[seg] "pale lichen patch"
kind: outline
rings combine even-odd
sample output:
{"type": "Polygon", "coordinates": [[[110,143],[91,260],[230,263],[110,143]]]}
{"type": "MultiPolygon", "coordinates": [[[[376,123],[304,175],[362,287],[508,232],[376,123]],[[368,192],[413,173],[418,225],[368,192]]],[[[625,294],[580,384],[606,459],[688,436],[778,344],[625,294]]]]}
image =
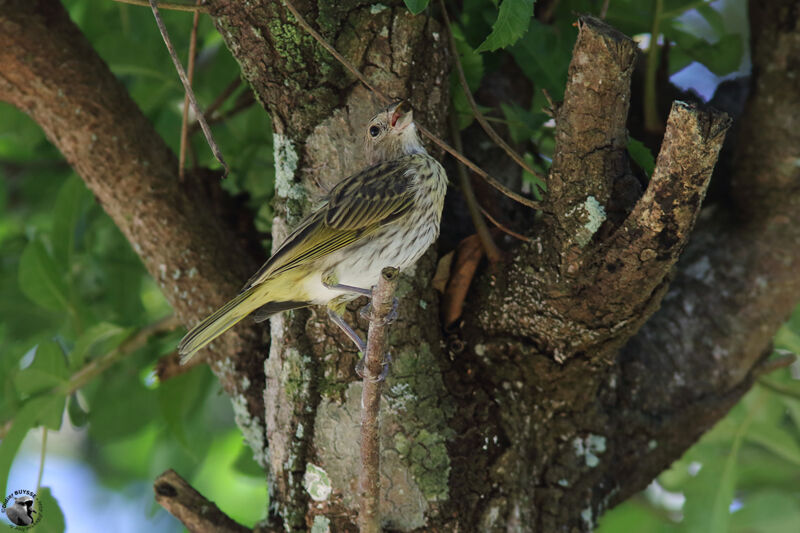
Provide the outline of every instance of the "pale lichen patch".
{"type": "Polygon", "coordinates": [[[278,133],[274,133],[273,138],[275,170],[275,193],[280,197],[288,199],[299,200],[305,198],[305,192],[302,186],[295,181],[295,174],[297,169],[299,158],[292,141],[288,137],[278,133]]]}
{"type": "Polygon", "coordinates": [[[332,492],[332,485],[329,477],[325,470],[318,466],[307,462],[305,474],[303,480],[303,486],[314,501],[326,501],[332,492]]]}
{"type": "Polygon", "coordinates": [[[583,458],[587,467],[594,468],[599,464],[600,460],[598,456],[606,451],[606,441],[605,437],[591,434],[585,438],[576,437],[573,441],[573,445],[576,455],[583,458]]]}

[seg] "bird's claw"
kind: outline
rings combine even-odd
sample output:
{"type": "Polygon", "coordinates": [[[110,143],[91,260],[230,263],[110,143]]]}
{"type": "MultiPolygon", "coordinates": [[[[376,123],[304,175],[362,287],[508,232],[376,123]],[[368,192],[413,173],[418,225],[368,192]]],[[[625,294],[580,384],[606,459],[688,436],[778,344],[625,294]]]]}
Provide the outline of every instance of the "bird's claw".
{"type": "Polygon", "coordinates": [[[381,320],[373,318],[372,313],[372,305],[370,301],[365,306],[360,309],[360,316],[365,319],[371,322],[374,322],[379,325],[391,324],[397,320],[398,316],[399,299],[393,298],[392,308],[387,316],[381,320]]]}
{"type": "MultiPolygon", "coordinates": [[[[382,365],[383,369],[380,374],[380,375],[375,378],[371,377],[367,378],[372,382],[380,382],[385,381],[389,371],[390,364],[392,360],[390,353],[386,353],[384,356],[384,361],[382,365]]],[[[360,378],[364,379],[366,374],[365,370],[366,365],[364,356],[357,362],[355,368],[356,372],[360,378]]]]}

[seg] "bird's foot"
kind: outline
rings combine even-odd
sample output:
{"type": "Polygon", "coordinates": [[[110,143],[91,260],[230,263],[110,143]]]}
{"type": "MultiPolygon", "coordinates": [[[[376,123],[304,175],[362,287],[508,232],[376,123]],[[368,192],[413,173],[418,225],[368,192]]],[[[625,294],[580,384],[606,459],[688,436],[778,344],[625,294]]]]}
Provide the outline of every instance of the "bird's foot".
{"type": "MultiPolygon", "coordinates": [[[[384,356],[381,373],[376,377],[371,377],[367,378],[372,382],[380,382],[385,381],[389,371],[390,364],[392,360],[391,354],[387,352],[384,356]]],[[[355,366],[355,370],[359,377],[363,379],[366,377],[366,365],[365,358],[363,355],[362,357],[355,366]]]]}
{"type": "Polygon", "coordinates": [[[392,308],[389,313],[385,318],[379,320],[372,317],[372,306],[371,302],[360,309],[360,316],[365,319],[371,322],[374,322],[378,325],[392,324],[398,317],[398,311],[399,301],[397,298],[393,298],[393,303],[392,308]]]}

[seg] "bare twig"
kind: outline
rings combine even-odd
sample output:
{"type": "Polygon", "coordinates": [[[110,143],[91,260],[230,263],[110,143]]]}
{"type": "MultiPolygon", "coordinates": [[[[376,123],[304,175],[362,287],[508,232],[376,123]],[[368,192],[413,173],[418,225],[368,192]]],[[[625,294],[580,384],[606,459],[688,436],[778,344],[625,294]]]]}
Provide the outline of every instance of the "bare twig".
{"type": "MultiPolygon", "coordinates": [[[[493,240],[485,221],[481,214],[482,209],[477,200],[468,175],[464,165],[458,162],[456,166],[460,185],[469,213],[483,248],[491,262],[495,263],[502,260],[502,253],[493,240]]],[[[449,119],[452,137],[456,148],[459,152],[463,152],[463,148],[462,141],[455,114],[449,113],[449,119]]]]}
{"type": "Polygon", "coordinates": [[[155,499],[166,510],[181,521],[191,533],[215,532],[230,533],[243,533],[252,531],[236,522],[225,514],[212,502],[207,499],[197,491],[172,469],[161,474],[154,482],[155,499]]]}
{"type": "Polygon", "coordinates": [[[241,78],[237,76],[217,97],[207,108],[206,112],[209,118],[217,111],[242,83],[241,78]]]}
{"type": "Polygon", "coordinates": [[[767,360],[753,369],[753,374],[760,377],[773,372],[777,370],[791,366],[797,359],[797,355],[793,353],[782,350],[776,350],[779,354],[778,356],[767,360]]]}
{"type": "MultiPolygon", "coordinates": [[[[179,3],[163,2],[159,2],[157,6],[161,9],[189,12],[198,12],[205,13],[209,12],[209,7],[204,5],[194,5],[179,3]]],[[[113,0],[115,2],[146,7],[150,5],[149,0],[113,0]]]]}
{"type": "Polygon", "coordinates": [[[531,239],[508,228],[494,218],[487,210],[482,207],[480,207],[482,214],[495,226],[500,230],[505,233],[515,238],[524,242],[530,242],[531,239]]]}
{"type": "MultiPolygon", "coordinates": [[[[520,155],[494,130],[478,107],[475,101],[467,82],[463,67],[460,60],[455,38],[452,32],[451,22],[443,0],[439,0],[442,13],[448,32],[451,51],[454,61],[460,84],[475,118],[490,138],[501,148],[505,151],[508,156],[522,168],[528,172],[541,178],[545,177],[541,174],[528,165],[520,155]]],[[[460,153],[464,150],[456,146],[460,153]]]]}
{"type": "MultiPolygon", "coordinates": [[[[513,192],[452,147],[421,125],[417,124],[418,130],[435,144],[460,161],[496,189],[508,197],[532,209],[543,209],[540,203],[513,192]]],[[[324,48],[385,104],[389,104],[392,100],[371,84],[365,76],[357,69],[332,46],[315,30],[310,25],[294,6],[290,0],[283,0],[285,4],[302,28],[308,32],[324,48]]]]}
{"type": "Polygon", "coordinates": [[[645,82],[643,103],[644,107],[644,120],[645,130],[651,133],[660,132],[664,127],[658,111],[656,80],[659,62],[659,49],[658,45],[659,31],[663,8],[663,0],[655,0],[655,6],[652,23],[649,48],[647,53],[645,82]]]}
{"type": "Polygon", "coordinates": [[[360,533],[378,533],[380,529],[380,514],[379,509],[380,485],[379,411],[382,382],[379,378],[382,372],[384,363],[384,351],[387,335],[387,318],[392,311],[395,290],[399,279],[399,269],[388,267],[383,269],[377,287],[373,288],[372,303],[365,358],[362,398],[361,433],[361,471],[359,477],[359,497],[360,501],[359,522],[360,533]]]}
{"type": "Polygon", "coordinates": [[[150,5],[160,32],[180,78],[190,102],[211,149],[215,157],[219,162],[223,168],[225,177],[229,173],[229,169],[223,158],[218,146],[214,140],[209,127],[197,102],[189,81],[186,74],[168,35],[167,31],[159,13],[156,0],[149,0],[150,5]]]}
{"type": "Polygon", "coordinates": [[[554,119],[556,118],[557,106],[554,102],[551,96],[546,88],[542,88],[542,93],[547,101],[549,107],[543,110],[547,115],[554,119]]]}
{"type": "Polygon", "coordinates": [[[70,377],[67,382],[56,387],[58,393],[68,396],[84,386],[122,358],[140,348],[154,335],[175,330],[181,325],[179,319],[173,314],[137,331],[116,348],[101,357],[93,359],[70,377]]]}
{"type": "MultiPolygon", "coordinates": [[[[222,122],[245,110],[256,102],[255,97],[251,91],[247,91],[238,97],[233,107],[221,113],[215,113],[208,118],[208,123],[211,125],[222,122]]],[[[196,132],[199,128],[196,122],[190,128],[190,135],[196,132]]]]}
{"type": "Polygon", "coordinates": [[[604,0],[603,4],[601,8],[599,16],[602,20],[606,18],[610,2],[610,0],[604,0]]]}
{"type": "MultiPolygon", "coordinates": [[[[185,173],[185,166],[186,150],[189,136],[188,119],[189,99],[188,92],[184,99],[179,156],[179,180],[183,181],[185,173]]],[[[190,85],[192,84],[195,64],[197,33],[199,17],[199,12],[195,11],[194,15],[190,40],[187,77],[190,85]]],[[[198,5],[201,0],[197,0],[198,5]]]]}

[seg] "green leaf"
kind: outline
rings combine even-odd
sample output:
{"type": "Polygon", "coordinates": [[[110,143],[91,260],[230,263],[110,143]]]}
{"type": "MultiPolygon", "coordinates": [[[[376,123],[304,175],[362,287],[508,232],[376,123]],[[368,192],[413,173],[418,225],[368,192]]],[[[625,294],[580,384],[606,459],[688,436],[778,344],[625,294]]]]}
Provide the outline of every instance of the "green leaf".
{"type": "Polygon", "coordinates": [[[541,93],[542,88],[546,89],[556,101],[563,99],[571,53],[577,34],[571,29],[569,34],[562,33],[560,29],[545,25],[533,19],[530,24],[530,29],[520,41],[509,50],[519,67],[534,84],[537,93],[541,93]]]}
{"type": "Polygon", "coordinates": [[[429,0],[403,0],[406,6],[412,14],[416,15],[420,13],[428,6],[429,0]]]}
{"type": "Polygon", "coordinates": [[[19,373],[16,382],[17,390],[24,395],[32,395],[38,392],[45,391],[66,383],[69,377],[65,357],[60,347],[53,341],[48,341],[37,345],[33,361],[30,365],[19,373]]]}
{"type": "Polygon", "coordinates": [[[760,491],[745,498],[743,502],[743,507],[733,515],[734,519],[731,524],[731,533],[767,532],[772,533],[796,533],[800,522],[800,508],[795,498],[790,491],[781,492],[773,489],[760,491]]]}
{"type": "Polygon", "coordinates": [[[261,479],[264,475],[264,470],[253,458],[253,450],[248,446],[243,444],[237,457],[233,464],[234,469],[245,475],[261,479]]]}
{"type": "Polygon", "coordinates": [[[511,137],[514,142],[519,143],[525,142],[529,140],[538,133],[541,128],[550,118],[544,112],[534,113],[527,110],[514,103],[507,104],[501,102],[501,108],[507,121],[507,126],[511,137]]]}
{"type": "Polygon", "coordinates": [[[67,265],[71,264],[71,258],[75,243],[75,239],[79,221],[84,212],[91,195],[80,178],[73,175],[63,184],[58,194],[53,212],[52,240],[53,246],[53,254],[56,260],[67,265]]]}
{"type": "Polygon", "coordinates": [[[178,441],[189,453],[193,455],[194,451],[186,435],[185,422],[192,413],[199,409],[202,398],[202,394],[207,388],[210,378],[207,372],[197,371],[192,371],[176,377],[160,384],[156,390],[161,413],[167,423],[168,428],[178,441]]]}
{"type": "Polygon", "coordinates": [[[650,149],[641,142],[633,138],[629,138],[627,148],[629,154],[636,164],[646,172],[647,176],[652,176],[654,170],[655,160],[650,149]]]}
{"type": "Polygon", "coordinates": [[[726,34],[726,29],[723,17],[720,12],[715,9],[709,4],[705,4],[696,8],[699,14],[702,16],[717,35],[721,36],[726,34]]]}
{"type": "Polygon", "coordinates": [[[80,404],[78,397],[79,392],[75,392],[68,397],[67,404],[67,411],[71,424],[75,427],[84,427],[88,421],[88,413],[80,404]]]}
{"type": "MultiPolygon", "coordinates": [[[[52,421],[53,413],[57,411],[61,405],[60,412],[63,412],[63,397],[51,396],[36,397],[24,403],[17,412],[13,414],[13,421],[10,428],[0,443],[0,487],[6,487],[10,468],[22,442],[30,429],[42,424],[44,420],[52,421]]],[[[59,429],[51,424],[44,424],[53,429],[59,429]]]]}
{"type": "Polygon", "coordinates": [[[492,51],[510,46],[518,41],[528,30],[533,13],[534,0],[502,0],[497,18],[489,35],[477,49],[476,52],[492,51]]]}
{"type": "Polygon", "coordinates": [[[122,368],[116,367],[115,371],[106,373],[89,399],[91,407],[89,414],[89,433],[92,438],[102,443],[114,442],[137,433],[156,419],[160,419],[156,402],[156,394],[142,385],[137,376],[124,372],[122,368]]]}
{"type": "Polygon", "coordinates": [[[66,528],[64,515],[57,501],[53,496],[50,487],[41,487],[37,493],[37,499],[39,502],[39,507],[38,512],[42,514],[35,526],[36,533],[63,533],[66,528]]]}
{"type": "Polygon", "coordinates": [[[79,337],[70,355],[70,362],[71,368],[76,369],[82,366],[89,360],[93,358],[109,352],[121,344],[131,333],[131,329],[105,322],[101,322],[91,326],[79,337]]]}
{"type": "MultiPolygon", "coordinates": [[[[483,77],[484,70],[483,57],[474,50],[466,41],[460,27],[455,25],[451,28],[467,83],[470,91],[476,91],[483,77]]],[[[457,116],[459,128],[462,130],[469,126],[474,120],[474,116],[458,76],[454,68],[450,76],[450,91],[453,109],[457,116]]]]}
{"type": "Polygon", "coordinates": [[[451,29],[462,67],[463,68],[467,84],[471,91],[477,91],[484,74],[484,66],[483,57],[472,48],[467,42],[462,30],[459,26],[453,25],[451,29]]]}
{"type": "Polygon", "coordinates": [[[22,253],[20,260],[18,278],[20,287],[24,294],[35,303],[49,310],[60,311],[66,310],[69,306],[66,286],[63,273],[38,238],[29,242],[22,253]]]}
{"type": "Polygon", "coordinates": [[[704,39],[695,36],[680,29],[673,27],[666,34],[669,39],[678,45],[670,51],[670,62],[669,69],[671,73],[677,72],[693,61],[701,63],[716,75],[722,76],[737,71],[741,63],[744,47],[741,36],[737,34],[727,34],[723,36],[715,43],[709,43],[704,39]]]}
{"type": "Polygon", "coordinates": [[[796,466],[800,466],[800,445],[797,440],[796,436],[774,424],[759,421],[752,424],[751,428],[746,435],[747,440],[759,444],[779,456],[791,462],[796,466]]]}

